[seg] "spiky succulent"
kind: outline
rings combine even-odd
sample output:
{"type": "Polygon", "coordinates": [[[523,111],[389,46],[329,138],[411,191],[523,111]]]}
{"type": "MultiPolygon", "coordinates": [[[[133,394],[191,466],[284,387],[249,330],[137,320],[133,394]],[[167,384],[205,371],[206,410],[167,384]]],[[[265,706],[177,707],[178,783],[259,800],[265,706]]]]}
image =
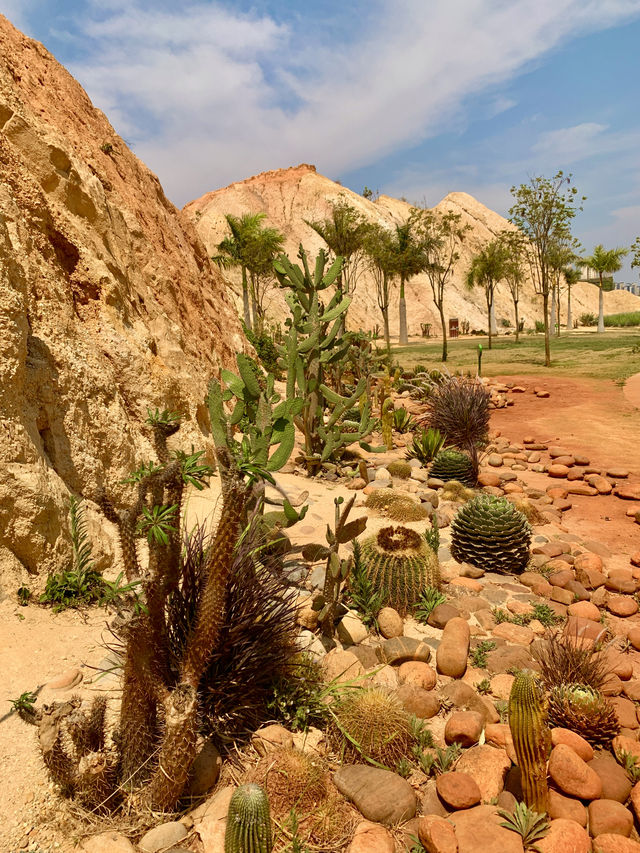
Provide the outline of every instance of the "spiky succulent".
{"type": "Polygon", "coordinates": [[[229,807],[225,837],[225,853],[270,853],[273,847],[269,803],[268,799],[264,791],[259,785],[251,783],[238,787],[232,796],[229,807]]]}
{"type": "Polygon", "coordinates": [[[568,729],[580,735],[593,746],[609,748],[612,740],[620,732],[620,727],[615,709],[599,691],[584,684],[559,685],[550,690],[548,705],[548,713],[550,725],[568,729]]]}
{"type": "Polygon", "coordinates": [[[468,562],[484,570],[502,573],[519,573],[525,570],[528,563],[531,534],[531,528],[526,518],[508,500],[490,495],[482,494],[463,505],[456,515],[451,525],[452,534],[451,549],[452,556],[459,562],[468,562]]]}
{"type": "Polygon", "coordinates": [[[374,687],[349,693],[336,709],[333,715],[334,722],[329,736],[335,747],[351,760],[360,761],[370,761],[394,768],[398,760],[409,753],[413,738],[409,715],[404,711],[400,702],[396,695],[382,688],[374,687]]]}
{"type": "Polygon", "coordinates": [[[410,477],[412,469],[408,463],[402,460],[395,460],[386,466],[389,473],[393,476],[402,479],[407,479],[410,477]]]}
{"type": "Polygon", "coordinates": [[[472,487],[476,485],[477,478],[474,464],[470,456],[460,451],[453,449],[447,449],[439,452],[433,461],[430,471],[430,476],[447,482],[454,479],[465,486],[472,487]]]}
{"type": "Polygon", "coordinates": [[[447,437],[438,430],[433,428],[426,429],[422,429],[418,435],[414,435],[413,441],[406,451],[405,456],[406,460],[415,458],[424,464],[430,463],[441,450],[447,437]]]}
{"type": "Polygon", "coordinates": [[[548,805],[547,769],[546,765],[550,743],[550,734],[545,713],[543,692],[537,677],[533,672],[525,670],[517,675],[511,688],[509,700],[509,724],[518,763],[521,773],[523,795],[526,805],[540,813],[546,812],[548,805]]]}
{"type": "Polygon", "coordinates": [[[437,557],[418,533],[410,528],[390,526],[383,528],[375,535],[363,541],[361,549],[361,562],[363,571],[368,577],[376,588],[384,592],[385,603],[404,615],[417,603],[426,587],[440,587],[439,563],[437,557]]]}

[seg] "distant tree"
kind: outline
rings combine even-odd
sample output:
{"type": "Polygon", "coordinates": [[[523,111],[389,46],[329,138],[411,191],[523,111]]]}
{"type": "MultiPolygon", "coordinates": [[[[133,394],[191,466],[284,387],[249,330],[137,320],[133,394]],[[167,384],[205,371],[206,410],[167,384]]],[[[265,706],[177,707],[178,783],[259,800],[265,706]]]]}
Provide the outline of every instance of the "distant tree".
{"type": "Polygon", "coordinates": [[[631,267],[640,267],[640,237],[638,237],[631,246],[632,258],[631,263],[631,267]]]}
{"type": "Polygon", "coordinates": [[[507,254],[503,242],[497,238],[490,242],[472,258],[471,265],[467,273],[466,284],[469,289],[479,285],[484,290],[487,308],[488,321],[489,349],[492,349],[493,317],[493,310],[495,290],[498,284],[505,276],[507,254]]]}
{"type": "Polygon", "coordinates": [[[406,221],[395,226],[395,239],[394,243],[395,265],[400,283],[399,308],[399,345],[408,345],[408,335],[405,290],[405,284],[413,277],[425,269],[425,259],[424,246],[418,234],[418,224],[422,211],[413,207],[406,221]]]}
{"type": "Polygon", "coordinates": [[[364,216],[341,195],[337,200],[331,203],[331,212],[329,217],[320,221],[304,220],[325,242],[333,258],[343,257],[343,267],[336,281],[336,290],[345,296],[352,295],[355,290],[358,278],[362,270],[362,264],[364,257],[364,243],[368,229],[368,223],[364,216]]]}
{"type": "Polygon", "coordinates": [[[505,254],[503,277],[506,282],[510,292],[514,306],[515,324],[515,343],[519,342],[520,325],[519,312],[519,303],[521,292],[521,288],[525,280],[526,270],[525,245],[525,238],[521,231],[512,229],[501,231],[497,238],[501,245],[505,254]]]}
{"type": "Polygon", "coordinates": [[[376,202],[379,196],[379,192],[377,189],[375,192],[367,186],[365,184],[362,194],[365,199],[376,202]]]}
{"type": "Polygon", "coordinates": [[[580,279],[580,274],[579,270],[572,266],[568,266],[563,271],[564,278],[566,283],[567,297],[567,329],[571,330],[573,327],[571,301],[571,289],[580,279]]]}
{"type": "Polygon", "coordinates": [[[392,287],[397,274],[395,263],[395,257],[394,234],[387,228],[378,224],[372,224],[369,229],[364,245],[365,252],[369,263],[369,269],[375,282],[377,302],[382,314],[385,344],[389,358],[391,353],[390,342],[389,317],[389,309],[392,287]]]}
{"type": "Polygon", "coordinates": [[[242,279],[243,317],[246,328],[252,329],[258,320],[264,301],[264,290],[259,286],[272,276],[272,263],[283,249],[284,237],[277,229],[262,226],[266,213],[246,213],[239,217],[229,214],[224,215],[232,235],[223,239],[217,246],[219,254],[212,257],[213,261],[223,268],[240,267],[242,279]],[[253,323],[251,315],[251,305],[253,309],[253,323]]]}
{"type": "Polygon", "coordinates": [[[578,209],[582,209],[578,201],[576,188],[570,186],[571,176],[559,171],[551,178],[540,176],[532,177],[528,183],[510,189],[515,202],[509,211],[511,220],[523,233],[528,240],[525,244],[530,272],[537,293],[542,296],[545,328],[545,366],[551,366],[549,324],[549,298],[552,282],[549,253],[552,243],[558,239],[570,239],[570,224],[578,209]]]}
{"type": "MultiPolygon", "coordinates": [[[[560,299],[562,282],[566,281],[565,270],[573,263],[579,259],[578,250],[581,246],[572,238],[552,241],[548,251],[552,293],[550,325],[556,329],[556,336],[560,336],[560,299]]],[[[570,328],[569,320],[566,327],[570,328]]]]}
{"type": "Polygon", "coordinates": [[[453,272],[453,267],[460,257],[458,249],[470,227],[461,225],[461,215],[451,211],[442,214],[434,210],[421,210],[417,220],[416,232],[424,260],[423,270],[426,274],[431,288],[434,302],[439,312],[443,336],[442,351],[442,361],[446,362],[448,354],[446,323],[444,305],[446,286],[453,272]]]}
{"type": "Polygon", "coordinates": [[[605,289],[609,290],[613,288],[613,280],[611,279],[611,284],[604,282],[604,274],[612,274],[620,269],[622,265],[622,258],[628,254],[628,249],[624,248],[618,248],[605,250],[602,244],[598,244],[594,249],[593,254],[585,259],[585,264],[591,269],[598,273],[599,279],[599,306],[598,333],[604,333],[605,329],[604,324],[604,307],[603,292],[605,289]]]}

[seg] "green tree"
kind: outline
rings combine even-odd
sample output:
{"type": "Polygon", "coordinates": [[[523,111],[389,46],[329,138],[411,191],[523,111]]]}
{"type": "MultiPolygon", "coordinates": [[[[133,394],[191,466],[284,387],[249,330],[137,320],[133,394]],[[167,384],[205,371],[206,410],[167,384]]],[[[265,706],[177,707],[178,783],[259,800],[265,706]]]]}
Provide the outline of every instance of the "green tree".
{"type": "Polygon", "coordinates": [[[631,246],[632,257],[631,264],[632,267],[640,267],[640,237],[638,237],[631,246]]]}
{"type": "Polygon", "coordinates": [[[275,282],[274,261],[283,252],[285,236],[277,229],[272,227],[258,227],[247,242],[245,256],[249,278],[252,312],[252,324],[253,330],[260,334],[262,329],[265,315],[265,300],[275,282]]]}
{"type": "MultiPolygon", "coordinates": [[[[325,242],[332,258],[342,257],[343,264],[335,285],[340,295],[349,296],[353,294],[361,271],[364,254],[364,244],[367,233],[368,225],[364,216],[342,196],[330,204],[331,212],[329,217],[321,221],[304,220],[325,242]]],[[[342,327],[344,329],[345,316],[342,327]]]]}
{"type": "Polygon", "coordinates": [[[519,312],[519,303],[521,292],[521,288],[525,280],[526,268],[524,237],[520,230],[504,230],[497,237],[503,247],[505,258],[503,277],[506,282],[510,292],[514,306],[515,324],[515,343],[519,342],[520,325],[519,312]]]}
{"type": "Polygon", "coordinates": [[[389,323],[389,308],[391,296],[391,289],[397,274],[395,263],[394,242],[394,236],[390,230],[376,223],[370,227],[364,245],[365,252],[367,257],[369,270],[375,282],[377,302],[381,312],[383,320],[384,338],[388,356],[390,357],[391,349],[389,323]]]}
{"type": "Polygon", "coordinates": [[[504,278],[507,259],[507,255],[502,241],[498,237],[489,243],[472,258],[471,265],[467,273],[466,284],[469,289],[480,285],[484,290],[487,308],[488,321],[489,349],[492,349],[493,319],[493,310],[495,290],[499,282],[504,278]]]}
{"type": "Polygon", "coordinates": [[[417,234],[424,261],[423,271],[427,274],[434,302],[439,312],[443,336],[442,351],[442,361],[446,362],[448,354],[446,324],[444,309],[445,287],[453,272],[454,265],[460,257],[458,249],[470,227],[461,225],[461,215],[451,211],[442,214],[434,210],[422,210],[417,220],[417,234]]]}
{"type": "MultiPolygon", "coordinates": [[[[566,282],[565,271],[570,265],[578,259],[579,244],[574,239],[564,239],[551,242],[549,250],[549,266],[551,278],[551,289],[552,295],[550,325],[556,329],[556,336],[560,337],[560,300],[562,280],[566,282]]],[[[568,329],[571,323],[567,322],[568,329]]]]}
{"type": "Polygon", "coordinates": [[[605,250],[602,244],[598,244],[594,249],[593,254],[585,259],[585,264],[591,269],[598,273],[599,279],[599,306],[598,333],[604,333],[605,329],[604,324],[604,308],[603,291],[613,289],[613,278],[608,282],[603,281],[605,274],[612,274],[620,269],[622,265],[622,258],[628,254],[628,249],[624,248],[618,248],[605,250]]]}
{"type": "Polygon", "coordinates": [[[528,263],[536,292],[542,296],[545,328],[545,366],[551,365],[549,325],[549,297],[552,284],[552,279],[549,260],[549,251],[554,241],[570,238],[570,224],[578,209],[582,209],[577,196],[577,189],[571,186],[571,176],[559,171],[551,178],[540,176],[533,176],[528,183],[510,189],[515,202],[510,209],[510,221],[520,229],[527,239],[526,246],[528,263]]]}
{"type": "Polygon", "coordinates": [[[259,282],[270,275],[274,259],[281,253],[284,242],[284,236],[274,228],[261,226],[266,217],[265,213],[246,213],[239,217],[229,214],[224,215],[231,233],[217,245],[219,254],[212,257],[213,261],[223,268],[240,267],[242,278],[243,316],[245,326],[251,330],[258,317],[263,300],[259,295],[259,282]],[[253,325],[251,317],[250,295],[253,303],[253,325]]]}
{"type": "Polygon", "coordinates": [[[579,270],[572,266],[568,266],[563,271],[564,278],[566,283],[567,295],[567,329],[570,330],[573,328],[571,299],[571,289],[580,279],[580,274],[579,270]]]}
{"type": "Polygon", "coordinates": [[[408,338],[407,319],[405,293],[405,284],[413,277],[425,269],[426,261],[423,244],[417,233],[418,224],[422,211],[413,208],[406,221],[395,226],[394,253],[395,258],[394,265],[400,280],[399,311],[399,345],[408,345],[408,338]]]}

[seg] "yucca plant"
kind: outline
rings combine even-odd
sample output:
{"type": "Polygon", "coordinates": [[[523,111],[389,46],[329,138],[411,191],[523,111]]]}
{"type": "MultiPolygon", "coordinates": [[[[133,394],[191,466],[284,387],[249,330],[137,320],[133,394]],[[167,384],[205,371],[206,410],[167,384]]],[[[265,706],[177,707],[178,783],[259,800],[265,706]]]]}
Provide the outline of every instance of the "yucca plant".
{"type": "Polygon", "coordinates": [[[428,400],[428,424],[447,436],[448,442],[471,453],[487,440],[490,416],[490,393],[479,379],[459,376],[454,376],[435,386],[428,400]]]}
{"type": "Polygon", "coordinates": [[[516,804],[512,812],[501,809],[497,812],[503,819],[500,825],[520,835],[525,850],[539,851],[536,842],[547,836],[549,829],[549,820],[546,813],[538,813],[521,801],[516,804]]]}
{"type": "Polygon", "coordinates": [[[405,459],[418,459],[424,466],[433,460],[443,447],[447,437],[437,429],[430,428],[428,429],[421,429],[420,433],[414,436],[412,443],[407,450],[405,454],[405,459]]]}

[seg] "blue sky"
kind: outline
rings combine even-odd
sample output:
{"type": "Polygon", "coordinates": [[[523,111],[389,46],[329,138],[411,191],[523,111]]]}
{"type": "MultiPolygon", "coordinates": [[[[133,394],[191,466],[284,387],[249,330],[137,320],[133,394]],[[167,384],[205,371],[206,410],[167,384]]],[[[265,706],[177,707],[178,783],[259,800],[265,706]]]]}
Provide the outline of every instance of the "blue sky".
{"type": "MultiPolygon", "coordinates": [[[[573,172],[575,186],[588,198],[573,230],[589,252],[595,244],[628,245],[640,232],[640,0],[392,0],[296,2],[285,0],[170,2],[163,0],[1,0],[0,7],[18,27],[44,43],[81,83],[138,155],[158,174],[170,198],[179,206],[210,190],[267,169],[311,162],[324,174],[359,192],[365,187],[432,206],[449,191],[464,190],[504,215],[510,206],[509,188],[538,173],[573,172]]],[[[626,266],[619,277],[630,281],[638,276],[626,266]]]]}

